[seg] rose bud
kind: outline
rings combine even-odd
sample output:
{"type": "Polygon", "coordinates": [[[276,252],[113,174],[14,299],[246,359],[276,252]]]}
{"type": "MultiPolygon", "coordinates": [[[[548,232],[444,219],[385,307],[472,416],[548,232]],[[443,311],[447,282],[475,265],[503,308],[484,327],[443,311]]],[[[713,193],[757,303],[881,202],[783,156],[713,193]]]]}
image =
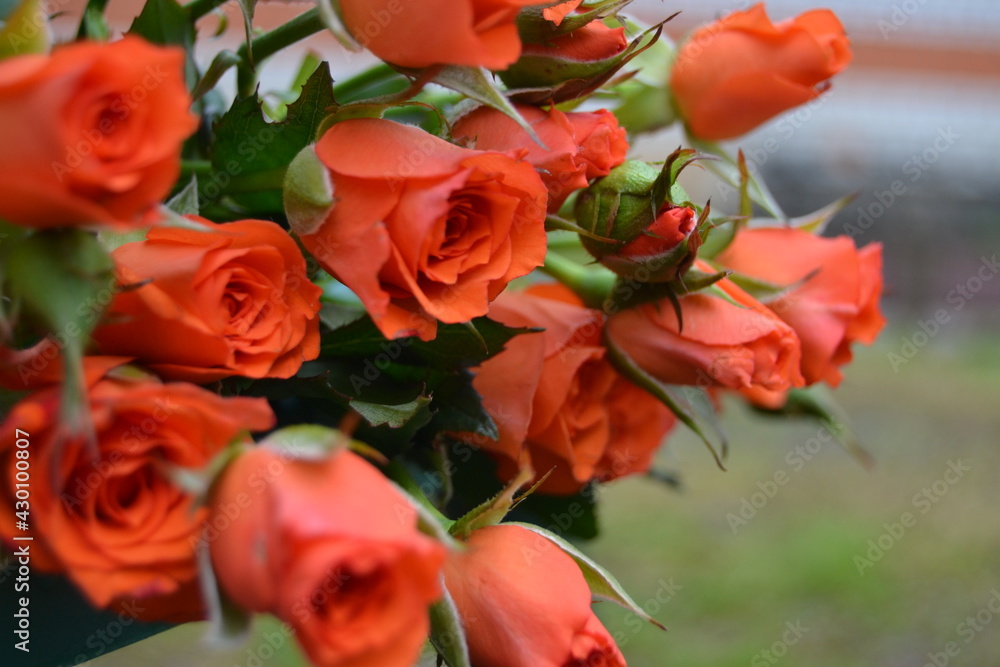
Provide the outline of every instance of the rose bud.
{"type": "Polygon", "coordinates": [[[204,383],[235,375],[255,378],[270,377],[289,378],[306,362],[319,354],[319,298],[322,290],[307,279],[305,259],[293,238],[275,222],[247,220],[221,224],[190,216],[191,228],[159,227],[149,230],[146,240],[123,244],[112,253],[123,290],[116,295],[103,323],[93,335],[103,354],[129,355],[164,378],[204,383]]]}
{"type": "Polygon", "coordinates": [[[381,59],[401,67],[420,68],[435,65],[455,65],[501,69],[516,61],[521,51],[521,42],[515,21],[522,8],[532,5],[546,4],[545,0],[401,0],[339,0],[338,4],[342,21],[355,40],[381,59]]]}
{"type": "MultiPolygon", "coordinates": [[[[640,368],[666,384],[724,387],[733,389],[756,388],[778,391],[805,385],[801,372],[802,348],[794,330],[770,310],[728,279],[722,279],[713,285],[723,294],[716,295],[704,290],[684,295],[678,299],[680,319],[671,300],[665,299],[622,310],[609,317],[607,334],[640,368]]],[[[695,264],[700,270],[711,271],[711,266],[695,264]]]]}
{"type": "Polygon", "coordinates": [[[0,218],[17,225],[42,228],[65,226],[104,226],[122,229],[147,226],[156,207],[169,192],[179,174],[182,142],[198,127],[198,118],[189,111],[191,100],[184,81],[184,52],[178,48],[154,46],[133,35],[111,43],[79,42],[57,48],[50,56],[24,55],[0,60],[0,145],[0,218]]]}
{"type": "Polygon", "coordinates": [[[427,341],[437,336],[437,322],[461,323],[486,314],[490,304],[511,280],[526,275],[544,262],[547,240],[545,229],[547,190],[531,164],[508,153],[461,148],[419,128],[381,119],[353,119],[336,123],[296,159],[296,178],[286,182],[286,205],[291,227],[319,263],[359,297],[376,325],[387,339],[415,336],[427,341]],[[318,181],[327,185],[327,206],[301,204],[325,199],[321,192],[292,192],[297,186],[312,190],[318,181]],[[317,179],[300,172],[318,170],[317,179]]]}
{"type": "Polygon", "coordinates": [[[428,606],[440,596],[440,576],[445,554],[444,546],[417,531],[417,514],[403,495],[373,466],[352,452],[342,448],[321,460],[287,458],[266,442],[242,454],[224,471],[213,499],[213,513],[208,525],[219,528],[215,534],[206,532],[215,573],[223,591],[240,607],[253,612],[270,612],[289,625],[313,664],[322,667],[369,665],[408,667],[416,662],[429,631],[428,606]]]}
{"type": "Polygon", "coordinates": [[[544,144],[544,149],[507,115],[490,107],[482,106],[463,116],[453,126],[452,134],[456,139],[467,138],[478,150],[525,151],[523,158],[536,168],[549,191],[548,212],[557,212],[571,192],[587,187],[589,180],[607,175],[610,170],[623,162],[629,147],[625,132],[619,125],[614,115],[604,110],[589,112],[563,112],[553,107],[547,110],[525,105],[516,105],[517,110],[530,125],[544,144]]]}
{"type": "Polygon", "coordinates": [[[794,329],[802,343],[802,373],[808,385],[823,381],[835,388],[843,378],[840,368],[852,359],[851,346],[855,341],[872,344],[885,323],[878,304],[882,289],[881,260],[881,244],[871,244],[859,250],[850,237],[825,238],[793,228],[742,229],[726,250],[716,258],[721,265],[743,275],[789,289],[764,302],[775,314],[794,329]]]}
{"type": "Polygon", "coordinates": [[[52,386],[33,393],[14,406],[2,427],[0,443],[0,537],[6,548],[13,549],[16,543],[15,507],[23,498],[14,491],[23,447],[15,446],[16,429],[28,434],[31,456],[31,567],[38,572],[63,572],[94,606],[104,608],[127,603],[146,620],[162,619],[177,622],[197,620],[203,616],[194,546],[208,512],[197,504],[194,496],[174,482],[169,472],[172,467],[202,470],[243,431],[269,429],[275,420],[265,398],[222,398],[212,392],[184,383],[163,384],[145,377],[130,377],[125,369],[106,375],[114,360],[88,357],[84,362],[88,388],[87,404],[95,430],[96,446],[85,438],[66,438],[59,424],[60,386],[52,386]]]}
{"type": "Polygon", "coordinates": [[[853,57],[844,28],[833,13],[824,9],[814,10],[775,24],[767,16],[764,5],[760,3],[745,11],[738,11],[698,30],[681,46],[671,72],[670,85],[677,107],[692,134],[706,140],[724,140],[743,135],[777,114],[815,99],[829,87],[828,80],[847,66],[853,57]]]}
{"type": "Polygon", "coordinates": [[[526,103],[560,102],[585,96],[596,90],[607,81],[638,52],[639,39],[630,46],[623,27],[611,28],[598,18],[571,32],[555,36],[538,43],[525,43],[520,59],[498,75],[509,89],[535,89],[540,88],[545,90],[520,94],[515,98],[526,103]]]}
{"type": "Polygon", "coordinates": [[[520,526],[500,524],[473,531],[464,550],[451,555],[444,568],[446,585],[462,619],[472,664],[478,667],[555,667],[584,666],[625,667],[626,662],[615,642],[591,609],[591,592],[576,562],[548,539],[520,526]]]}
{"type": "MultiPolygon", "coordinates": [[[[698,243],[693,238],[698,222],[697,214],[693,209],[672,204],[667,197],[658,195],[654,187],[662,172],[644,162],[628,161],[579,195],[575,207],[577,223],[592,234],[607,240],[601,240],[582,234],[580,238],[587,251],[605,266],[623,277],[644,282],[670,282],[689,268],[695,257],[698,243]]],[[[675,185],[672,189],[675,197],[686,197],[675,185]]]]}

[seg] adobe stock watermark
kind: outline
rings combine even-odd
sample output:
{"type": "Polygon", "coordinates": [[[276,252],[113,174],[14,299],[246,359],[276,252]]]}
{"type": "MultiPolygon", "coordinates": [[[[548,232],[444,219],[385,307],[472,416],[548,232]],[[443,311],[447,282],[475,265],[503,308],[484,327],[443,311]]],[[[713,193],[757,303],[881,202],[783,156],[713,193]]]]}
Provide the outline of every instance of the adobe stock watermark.
{"type": "Polygon", "coordinates": [[[940,308],[928,319],[918,321],[918,327],[911,334],[902,336],[898,349],[887,352],[887,360],[894,372],[899,372],[900,368],[915,358],[945,326],[951,322],[954,314],[962,310],[1000,271],[1000,264],[995,253],[990,256],[982,256],[980,265],[974,273],[964,281],[958,283],[946,294],[946,302],[952,306],[950,309],[940,308]]]}
{"type": "Polygon", "coordinates": [[[948,461],[947,467],[942,476],[913,495],[911,504],[916,513],[908,510],[902,513],[897,521],[883,524],[884,532],[876,538],[869,540],[867,551],[863,554],[854,555],[853,562],[860,576],[862,576],[879,561],[904,538],[906,532],[917,524],[920,516],[928,514],[972,468],[961,459],[948,461]]]}
{"type": "MultiPolygon", "coordinates": [[[[758,490],[742,498],[738,510],[727,514],[726,519],[734,535],[742,528],[748,525],[769,502],[778,495],[780,489],[787,485],[791,478],[790,472],[783,467],[777,469],[770,478],[758,481],[756,485],[758,490]]],[[[815,435],[788,451],[784,458],[785,463],[793,473],[801,472],[810,461],[828,444],[834,440],[833,431],[824,424],[817,431],[815,435]]]]}
{"type": "Polygon", "coordinates": [[[802,625],[802,621],[798,619],[793,622],[788,620],[785,625],[785,629],[780,639],[776,641],[769,647],[755,654],[750,661],[751,667],[767,667],[779,663],[787,654],[790,648],[795,645],[808,633],[810,629],[802,625]]]}
{"type": "Polygon", "coordinates": [[[892,34],[902,29],[928,0],[903,0],[903,2],[892,5],[892,10],[888,19],[880,19],[875,23],[884,41],[888,41],[892,34]]]}
{"type": "MultiPolygon", "coordinates": [[[[964,641],[964,646],[972,643],[1000,614],[1000,589],[995,588],[990,591],[990,597],[984,605],[974,614],[968,616],[955,627],[955,634],[964,641]]],[[[958,657],[961,653],[963,645],[956,641],[949,641],[940,650],[927,653],[928,660],[923,667],[949,667],[952,663],[952,659],[958,657]]]]}
{"type": "Polygon", "coordinates": [[[901,167],[903,175],[909,176],[909,183],[901,179],[894,180],[886,190],[876,191],[874,194],[876,201],[865,206],[859,205],[856,210],[858,216],[854,222],[847,222],[843,227],[843,233],[855,238],[864,234],[903,196],[908,192],[910,186],[920,180],[932,167],[961,137],[949,126],[945,128],[938,128],[936,135],[929,145],[921,153],[912,155],[901,167]]]}

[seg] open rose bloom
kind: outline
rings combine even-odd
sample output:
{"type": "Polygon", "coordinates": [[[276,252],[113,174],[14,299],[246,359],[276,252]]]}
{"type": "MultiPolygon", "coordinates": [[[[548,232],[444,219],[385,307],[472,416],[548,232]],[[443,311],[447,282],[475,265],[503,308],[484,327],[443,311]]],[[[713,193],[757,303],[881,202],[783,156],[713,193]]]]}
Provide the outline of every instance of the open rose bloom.
{"type": "MultiPolygon", "coordinates": [[[[103,24],[103,3],[90,3],[81,25],[50,45],[46,8],[27,0],[0,8],[0,497],[0,544],[9,564],[31,581],[12,598],[15,648],[40,664],[77,664],[153,631],[141,622],[206,622],[213,639],[250,641],[246,661],[298,659],[323,667],[567,667],[623,667],[633,647],[594,615],[595,600],[621,605],[626,625],[660,622],[578,544],[597,535],[603,486],[672,480],[673,434],[687,428],[712,447],[716,413],[727,400],[746,400],[768,414],[830,418],[836,410],[815,387],[841,385],[857,344],[872,344],[882,327],[882,246],[816,233],[832,206],[803,226],[783,215],[744,174],[738,212],[688,195],[686,170],[713,152],[727,164],[739,161],[714,141],[737,138],[773,116],[820,96],[852,57],[840,20],[823,8],[772,23],[761,4],[723,17],[668,46],[670,24],[629,21],[630,0],[339,0],[285,7],[297,17],[266,27],[248,10],[250,44],[224,52],[204,35],[203,18],[223,2],[148,2],[125,33],[103,24]],[[352,54],[334,80],[328,64],[308,59],[293,84],[271,80],[269,59],[313,32],[331,32],[352,54]],[[693,146],[649,158],[642,131],[681,122],[693,146]],[[120,644],[95,644],[77,629],[106,626],[109,611],[122,621],[120,644]],[[253,615],[273,615],[278,628],[261,639],[253,615]],[[235,68],[236,96],[219,84],[235,68]],[[773,218],[755,217],[750,198],[773,218]]],[[[669,504],[650,508],[649,531],[671,520],[669,504]]],[[[662,578],[638,568],[640,589],[662,578]]]]}

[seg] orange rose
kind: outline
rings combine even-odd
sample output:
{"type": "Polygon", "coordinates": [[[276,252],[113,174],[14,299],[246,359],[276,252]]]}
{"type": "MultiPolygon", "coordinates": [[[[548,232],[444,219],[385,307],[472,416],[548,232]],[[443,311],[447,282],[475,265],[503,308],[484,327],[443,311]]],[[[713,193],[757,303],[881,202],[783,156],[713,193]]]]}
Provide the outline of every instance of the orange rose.
{"type": "MultiPolygon", "coordinates": [[[[728,279],[715,283],[732,301],[702,291],[679,298],[683,324],[681,328],[673,306],[667,299],[623,310],[613,315],[608,322],[608,334],[639,366],[658,379],[669,384],[738,388],[761,387],[771,390],[781,390],[804,385],[800,369],[802,353],[800,343],[793,329],[728,279]]],[[[701,270],[711,270],[702,264],[701,270]]]]}
{"type": "Polygon", "coordinates": [[[214,500],[211,526],[219,530],[209,548],[221,588],[240,606],[251,611],[270,612],[291,625],[313,663],[320,666],[357,667],[361,665],[408,667],[415,662],[429,633],[428,605],[440,596],[439,577],[445,554],[444,546],[416,531],[416,514],[406,500],[372,465],[350,451],[338,451],[323,461],[286,458],[263,444],[239,457],[224,473],[214,500]]]}
{"type": "Polygon", "coordinates": [[[385,120],[361,119],[337,123],[316,143],[316,155],[329,170],[336,204],[316,230],[298,230],[304,245],[326,269],[353,290],[364,303],[372,319],[388,339],[418,334],[424,341],[436,337],[437,321],[458,323],[486,314],[489,304],[512,279],[525,275],[543,263],[546,249],[545,219],[546,189],[531,165],[500,153],[463,149],[418,129],[385,120]]]}
{"type": "Polygon", "coordinates": [[[828,87],[827,81],[850,63],[852,56],[844,28],[833,13],[826,9],[809,11],[795,18],[773,24],[767,16],[764,6],[762,2],[745,11],[735,12],[695,32],[681,47],[672,70],[670,85],[679,111],[693,134],[704,139],[717,140],[732,138],[746,133],[775,115],[816,98],[828,87]]]}
{"type": "Polygon", "coordinates": [[[466,550],[453,554],[445,565],[446,585],[463,620],[471,661],[477,667],[567,667],[578,666],[625,667],[626,661],[612,638],[591,609],[591,593],[575,561],[547,539],[520,526],[502,524],[476,530],[470,536],[466,550]]]}
{"type": "Polygon", "coordinates": [[[0,463],[4,483],[0,489],[0,534],[8,547],[24,544],[11,539],[19,535],[31,534],[32,567],[45,572],[65,572],[93,604],[101,608],[133,598],[145,617],[182,615],[187,620],[198,614],[197,573],[193,543],[208,510],[196,509],[193,497],[172,482],[166,473],[171,466],[201,469],[242,431],[270,429],[274,419],[265,399],[223,398],[195,386],[109,376],[99,379],[91,376],[89,406],[96,433],[96,450],[82,439],[65,439],[59,425],[60,387],[53,387],[36,392],[16,405],[1,428],[0,463]],[[30,483],[30,516],[27,534],[15,524],[15,509],[22,509],[17,483],[30,483]]]}
{"type": "Polygon", "coordinates": [[[739,273],[779,285],[800,285],[765,304],[794,329],[802,344],[801,370],[807,384],[824,381],[835,388],[843,378],[839,368],[852,359],[850,346],[853,342],[872,343],[885,323],[878,306],[882,288],[881,263],[881,244],[871,244],[859,251],[849,237],[825,238],[803,231],[789,228],[740,230],[733,242],[717,259],[721,264],[739,273]]]}
{"type": "Polygon", "coordinates": [[[339,4],[342,20],[355,39],[381,59],[401,67],[419,68],[437,64],[458,65],[501,69],[516,61],[522,49],[515,20],[522,7],[545,4],[545,0],[340,0],[339,4]]]}
{"type": "Polygon", "coordinates": [[[199,120],[187,110],[191,103],[183,76],[184,51],[151,45],[136,37],[126,37],[115,43],[80,42],[56,49],[51,56],[25,55],[0,61],[0,127],[4,131],[0,156],[0,217],[14,224],[36,227],[103,224],[115,227],[143,226],[157,203],[168,194],[178,175],[181,144],[196,128],[199,120]]]}
{"type": "Polygon", "coordinates": [[[131,356],[165,378],[204,383],[233,375],[288,378],[296,373],[303,362],[317,357],[319,350],[319,300],[322,290],[307,279],[305,261],[295,241],[278,224],[253,219],[219,225],[201,218],[190,217],[205,230],[160,227],[150,230],[145,241],[124,244],[113,252],[120,282],[126,289],[116,295],[103,323],[93,334],[103,353],[131,356]]]}
{"type": "Polygon", "coordinates": [[[524,158],[538,170],[549,192],[548,211],[556,212],[571,193],[587,186],[590,179],[606,175],[615,167],[623,163],[629,148],[625,130],[620,128],[614,115],[607,111],[565,113],[553,107],[547,111],[527,105],[518,105],[517,109],[534,130],[546,147],[542,148],[507,115],[488,107],[481,107],[462,117],[453,127],[453,135],[457,138],[467,138],[473,141],[476,149],[501,151],[524,150],[524,158]]]}
{"type": "Polygon", "coordinates": [[[621,377],[608,361],[600,339],[604,316],[598,311],[583,308],[579,300],[563,286],[538,286],[525,292],[503,294],[492,306],[489,316],[510,326],[545,328],[545,332],[520,335],[508,343],[504,351],[484,363],[477,372],[473,385],[483,398],[483,405],[497,424],[500,435],[497,441],[485,440],[474,443],[501,456],[501,475],[510,478],[516,465],[530,465],[539,475],[554,469],[542,488],[544,492],[560,494],[575,493],[590,480],[606,481],[649,469],[653,454],[675,422],[673,416],[658,400],[621,377]]]}

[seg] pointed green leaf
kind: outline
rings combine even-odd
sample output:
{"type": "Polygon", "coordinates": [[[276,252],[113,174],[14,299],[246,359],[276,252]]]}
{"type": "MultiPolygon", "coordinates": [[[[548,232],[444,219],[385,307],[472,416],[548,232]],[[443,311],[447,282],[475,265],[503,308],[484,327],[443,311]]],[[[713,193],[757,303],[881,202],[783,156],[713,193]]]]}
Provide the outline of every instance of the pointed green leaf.
{"type": "Polygon", "coordinates": [[[651,617],[640,605],[636,603],[612,574],[574,546],[554,533],[538,526],[531,524],[515,522],[510,525],[516,525],[535,533],[549,540],[567,554],[575,560],[588,584],[594,597],[613,602],[632,612],[642,619],[662,629],[666,630],[665,626],[651,617]]]}
{"type": "Polygon", "coordinates": [[[291,457],[304,460],[324,460],[350,445],[352,439],[339,430],[315,424],[301,424],[283,428],[268,435],[258,446],[269,448],[291,457]]]}
{"type": "Polygon", "coordinates": [[[395,405],[382,405],[356,400],[350,401],[350,406],[360,414],[373,426],[387,425],[391,428],[401,428],[418,415],[425,411],[431,400],[429,397],[422,396],[405,404],[395,405]]]}
{"type": "Polygon", "coordinates": [[[568,14],[558,25],[544,18],[543,12],[554,3],[537,7],[527,7],[520,12],[517,19],[518,30],[523,41],[531,43],[544,43],[555,37],[575,31],[596,20],[600,20],[614,15],[633,1],[631,0],[602,0],[602,1],[585,5],[582,12],[568,14]]]}
{"type": "Polygon", "coordinates": [[[241,204],[256,209],[258,216],[268,213],[280,215],[284,211],[281,189],[287,168],[299,153],[316,139],[316,133],[323,119],[335,105],[329,68],[324,63],[310,76],[297,100],[289,106],[285,120],[278,122],[267,122],[257,97],[239,98],[215,125],[212,155],[213,173],[201,180],[202,195],[213,194],[217,197],[228,191],[241,204]]]}

